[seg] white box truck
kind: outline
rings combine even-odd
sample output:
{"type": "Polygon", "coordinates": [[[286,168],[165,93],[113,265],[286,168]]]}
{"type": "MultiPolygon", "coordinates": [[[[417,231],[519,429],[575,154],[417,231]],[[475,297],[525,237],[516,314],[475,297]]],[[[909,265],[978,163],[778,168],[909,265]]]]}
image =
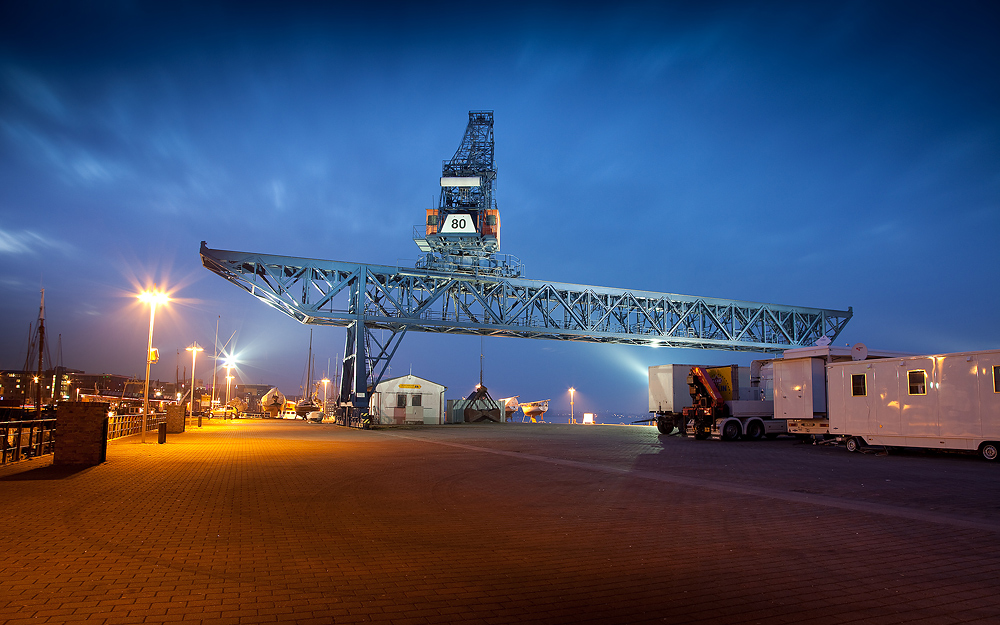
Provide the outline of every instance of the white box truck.
{"type": "Polygon", "coordinates": [[[687,379],[692,365],[671,364],[648,367],[648,400],[649,412],[656,416],[656,423],[658,430],[661,434],[669,434],[677,427],[683,434],[684,428],[684,421],[682,415],[684,408],[692,407],[692,400],[689,390],[687,379]]]}
{"type": "Polygon", "coordinates": [[[826,365],[827,374],[830,433],[843,438],[848,451],[855,451],[865,444],[872,445],[967,450],[977,450],[986,460],[996,460],[1000,443],[1000,349],[927,356],[917,356],[831,363],[826,365]]]}
{"type": "Polygon", "coordinates": [[[681,435],[689,434],[700,439],[714,437],[724,440],[755,439],[785,433],[785,423],[773,420],[773,404],[763,393],[761,366],[769,366],[762,361],[754,361],[751,367],[734,365],[718,366],[702,366],[671,364],[649,367],[649,411],[655,415],[656,427],[661,434],[670,434],[676,428],[681,435]]]}

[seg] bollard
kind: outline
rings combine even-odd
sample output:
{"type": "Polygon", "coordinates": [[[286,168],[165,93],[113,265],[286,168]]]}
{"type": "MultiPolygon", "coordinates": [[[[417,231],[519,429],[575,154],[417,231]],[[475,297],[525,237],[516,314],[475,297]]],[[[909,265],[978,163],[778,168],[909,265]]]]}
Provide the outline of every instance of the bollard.
{"type": "Polygon", "coordinates": [[[202,426],[202,414],[199,414],[198,417],[198,427],[201,428],[202,426]]]}
{"type": "Polygon", "coordinates": [[[108,439],[110,424],[110,417],[104,416],[102,424],[102,440],[99,458],[100,463],[106,462],[107,458],[108,439]]]}
{"type": "Polygon", "coordinates": [[[166,437],[167,431],[166,424],[165,422],[158,425],[158,444],[164,444],[166,441],[166,437]]]}

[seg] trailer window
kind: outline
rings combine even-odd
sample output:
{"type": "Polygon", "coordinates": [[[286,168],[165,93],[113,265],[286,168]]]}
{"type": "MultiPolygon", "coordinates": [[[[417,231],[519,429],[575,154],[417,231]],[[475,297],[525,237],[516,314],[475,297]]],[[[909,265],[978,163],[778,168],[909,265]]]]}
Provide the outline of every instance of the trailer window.
{"type": "Polygon", "coordinates": [[[912,371],[908,371],[908,379],[909,395],[926,395],[926,372],[922,370],[914,370],[912,371]]]}
{"type": "Polygon", "coordinates": [[[866,387],[866,374],[852,374],[851,378],[852,388],[852,396],[867,396],[866,387]]]}
{"type": "Polygon", "coordinates": [[[422,395],[418,394],[416,394],[412,396],[412,400],[411,405],[415,407],[422,406],[422,395]]]}
{"type": "Polygon", "coordinates": [[[993,370],[994,392],[996,393],[1000,393],[1000,365],[994,365],[992,369],[993,370]]]}
{"type": "Polygon", "coordinates": [[[397,407],[401,408],[405,408],[406,406],[406,395],[404,394],[397,394],[397,407]]]}

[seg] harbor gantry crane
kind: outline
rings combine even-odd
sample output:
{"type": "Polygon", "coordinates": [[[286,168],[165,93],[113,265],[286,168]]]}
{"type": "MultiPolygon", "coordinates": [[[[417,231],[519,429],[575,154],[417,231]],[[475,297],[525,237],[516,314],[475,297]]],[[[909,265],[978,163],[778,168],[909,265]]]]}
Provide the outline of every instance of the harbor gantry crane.
{"type": "Polygon", "coordinates": [[[368,407],[370,393],[381,380],[405,333],[411,331],[774,353],[796,346],[810,345],[823,337],[834,341],[852,317],[852,311],[800,307],[526,279],[518,258],[500,253],[500,216],[494,193],[496,178],[492,111],[471,111],[463,139],[453,158],[443,163],[438,208],[427,209],[425,223],[414,228],[414,241],[423,254],[413,268],[210,249],[203,240],[200,251],[203,265],[266,303],[305,324],[347,327],[339,404],[347,416],[368,407]]]}

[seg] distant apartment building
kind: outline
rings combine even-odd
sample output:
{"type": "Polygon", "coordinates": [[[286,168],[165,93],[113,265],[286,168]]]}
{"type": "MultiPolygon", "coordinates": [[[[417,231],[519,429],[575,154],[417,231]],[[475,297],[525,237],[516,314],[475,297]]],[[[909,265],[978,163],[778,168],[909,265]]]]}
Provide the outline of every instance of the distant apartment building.
{"type": "MultiPolygon", "coordinates": [[[[78,401],[85,397],[89,398],[142,399],[145,381],[136,377],[116,374],[89,374],[79,370],[59,367],[45,371],[40,377],[37,373],[17,370],[0,370],[0,402],[9,406],[34,403],[38,387],[40,386],[42,403],[47,404],[62,401],[78,401]]],[[[151,399],[176,400],[178,393],[185,395],[189,384],[149,380],[149,395],[151,399]]]]}

